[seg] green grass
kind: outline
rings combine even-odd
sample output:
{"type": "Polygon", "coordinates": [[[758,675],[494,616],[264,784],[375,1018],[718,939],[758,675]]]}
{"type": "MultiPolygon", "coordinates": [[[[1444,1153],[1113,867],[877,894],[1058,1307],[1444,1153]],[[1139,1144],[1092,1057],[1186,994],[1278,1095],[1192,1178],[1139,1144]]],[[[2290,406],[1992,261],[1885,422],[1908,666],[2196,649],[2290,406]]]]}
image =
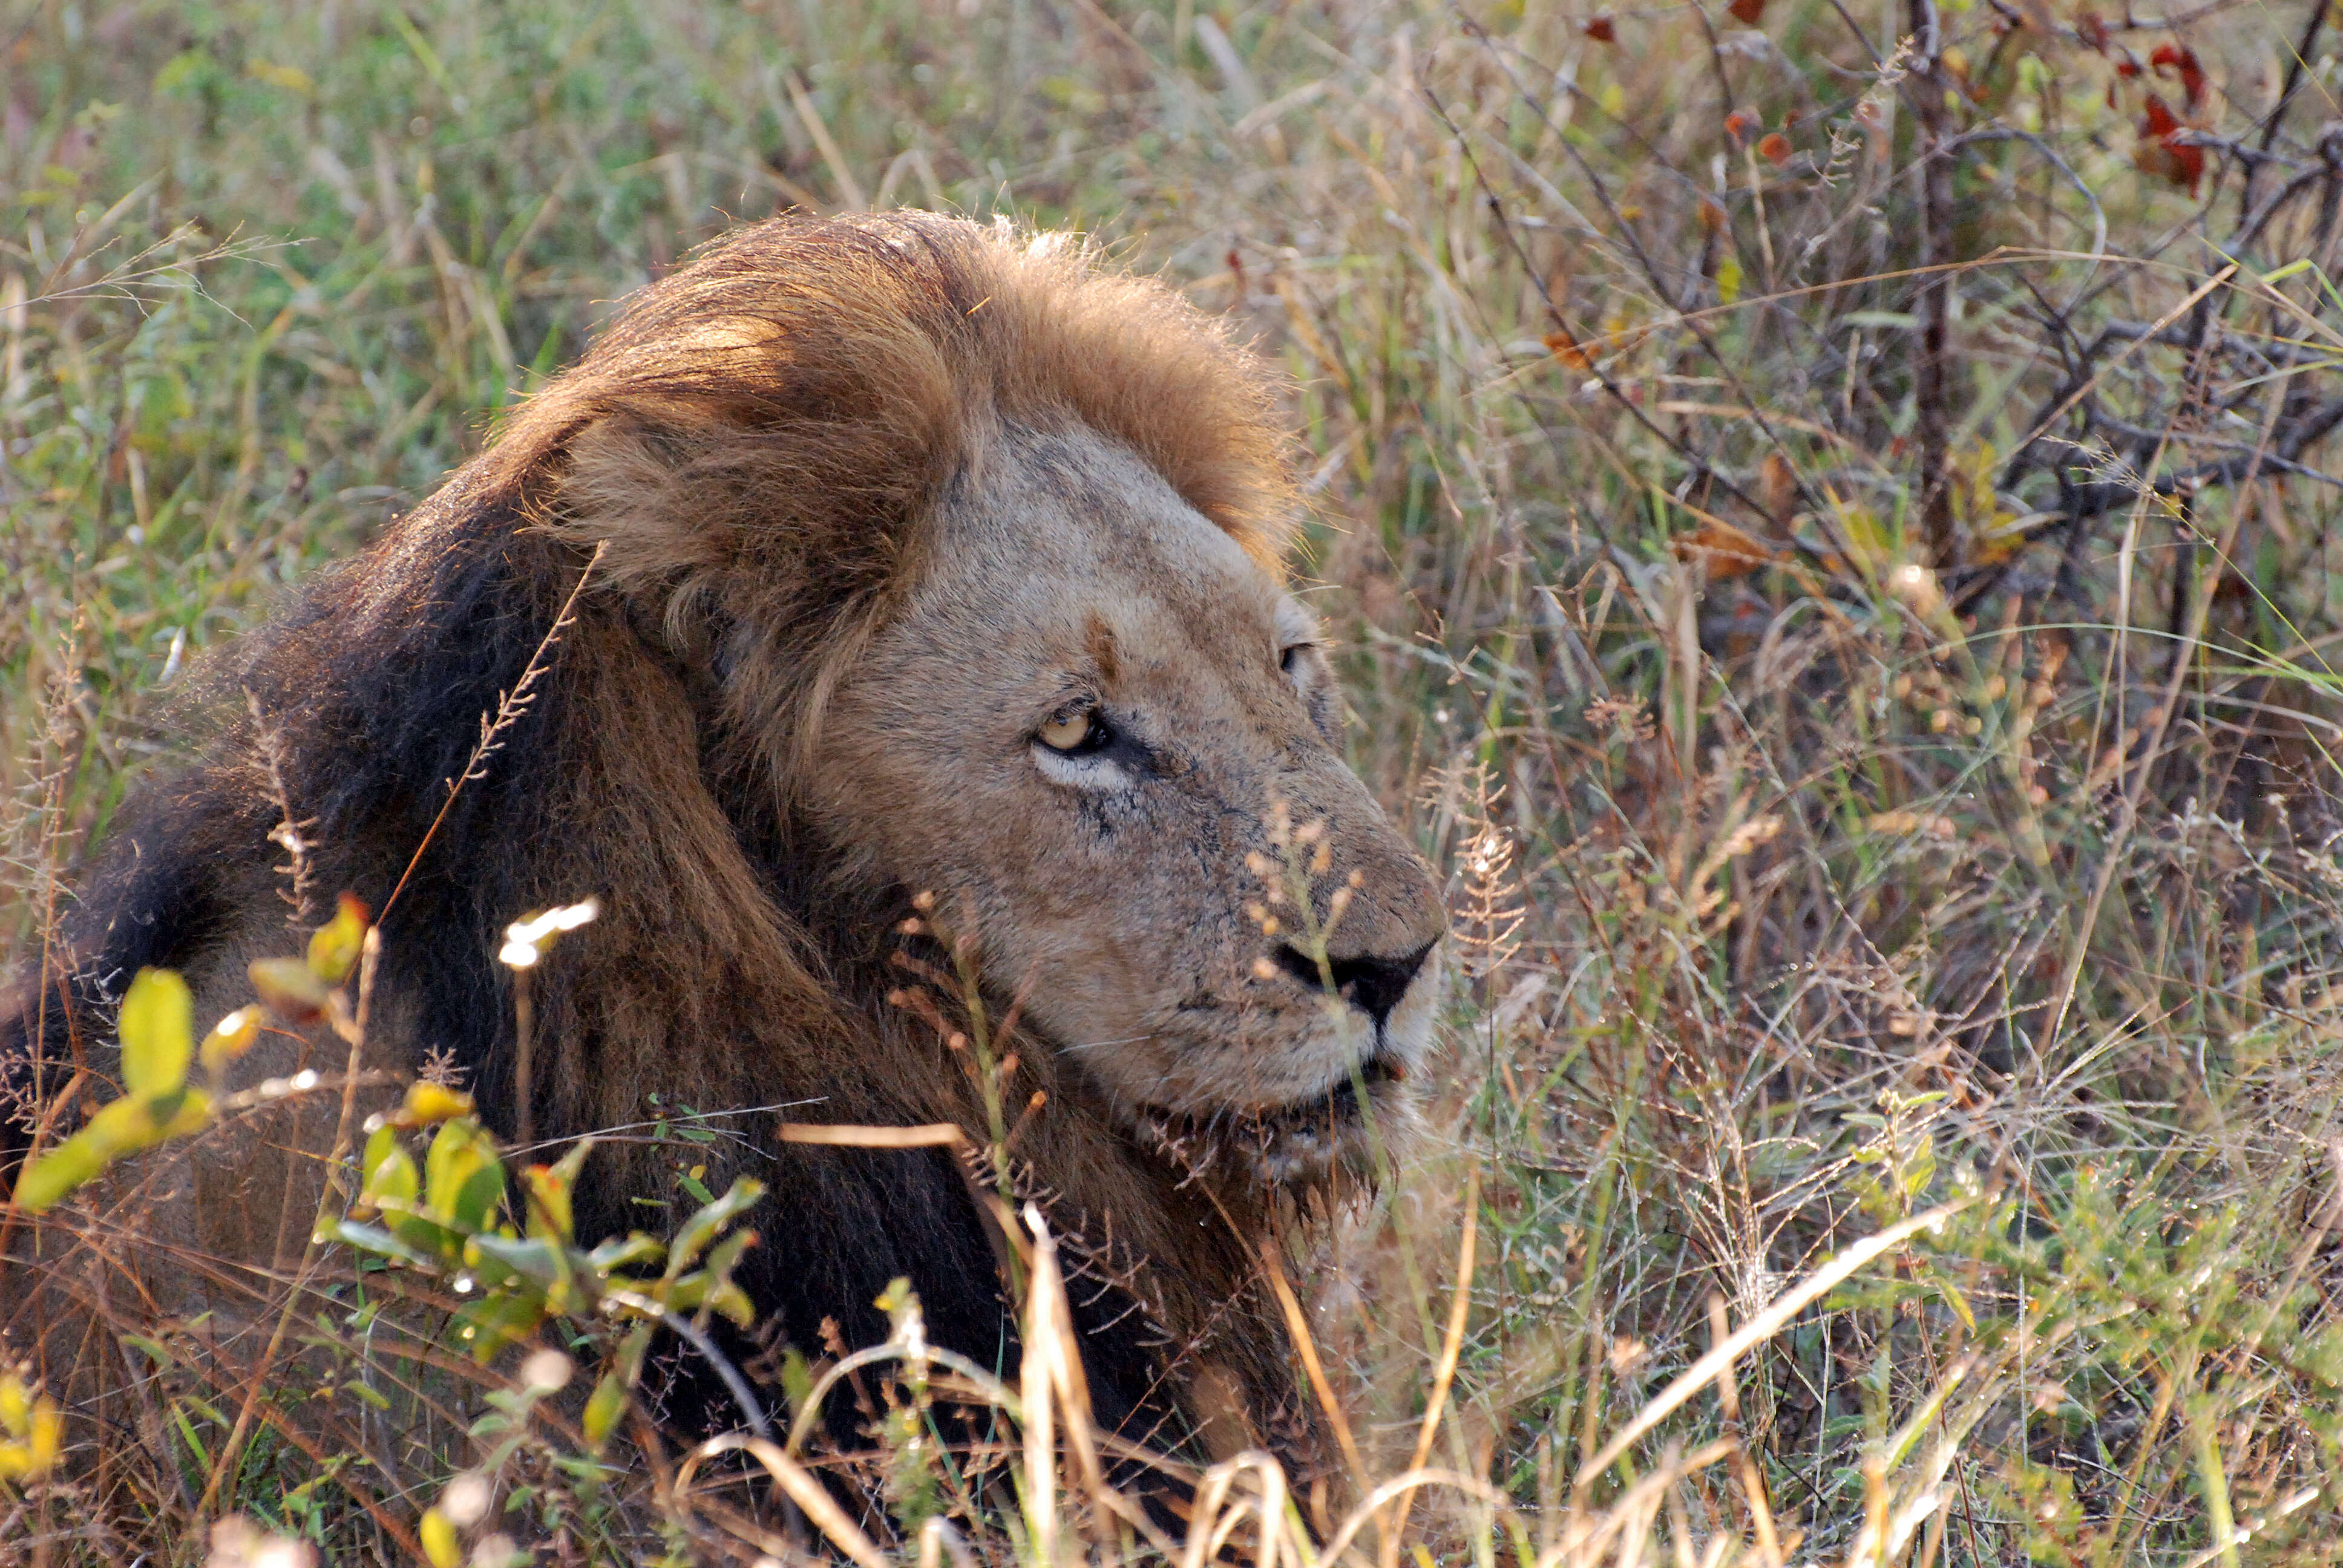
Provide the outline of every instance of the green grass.
{"type": "MultiPolygon", "coordinates": [[[[1497,1490],[1428,1489],[1405,1531],[1436,1561],[2006,1563],[2324,1562],[2343,1516],[2343,1336],[2335,1322],[2343,889],[2335,758],[2343,589],[2320,413],[2340,393],[2328,32],[2281,108],[2304,11],[2217,4],[2178,35],[2057,12],[1942,4],[1943,57],[1899,50],[1915,14],[1865,1],[1609,12],[1550,5],[941,4],[63,5],[17,6],[0,78],[0,808],[10,867],[0,946],[30,954],[60,866],[174,741],[169,676],[430,488],[625,296],[734,219],[887,200],[1083,227],[1240,324],[1293,370],[1315,508],[1310,570],[1345,643],[1356,766],[1453,876],[1460,939],[1442,1134],[1322,1270],[1318,1344],[1372,1477],[1408,1468],[1435,1387],[1432,1462],[1497,1490]],[[1759,1341],[1614,1456],[1609,1443],[1712,1346],[1865,1236],[1946,1210],[1759,1341]],[[2278,155],[2247,193],[2234,153],[2143,134],[2148,93],[2251,153],[2274,108],[2278,155]],[[1448,1333],[1468,1171],[1479,1180],[1468,1314],[1448,1333]],[[2124,479],[2229,463],[2202,488],[2146,496],[2124,479]],[[2018,460],[2036,434],[2074,440],[2069,477],[2018,460]]],[[[399,1552],[350,1487],[409,1525],[459,1462],[305,1452],[265,1431],[231,1482],[238,1507],[343,1553],[399,1552]]],[[[0,1493],[0,1524],[57,1561],[199,1553],[189,1502],[144,1444],[111,1452],[107,1477],[0,1493]]],[[[550,1425],[511,1460],[572,1550],[716,1552],[639,1484],[586,1506],[550,1425]]],[[[156,1375],[166,1449],[197,1490],[235,1413],[184,1366],[156,1375]]],[[[479,1385],[448,1393],[450,1431],[490,1409],[479,1385]]],[[[1029,1537],[977,1533],[988,1558],[1035,1557],[1029,1537]]],[[[329,1383],[351,1331],[300,1364],[329,1383]]]]}

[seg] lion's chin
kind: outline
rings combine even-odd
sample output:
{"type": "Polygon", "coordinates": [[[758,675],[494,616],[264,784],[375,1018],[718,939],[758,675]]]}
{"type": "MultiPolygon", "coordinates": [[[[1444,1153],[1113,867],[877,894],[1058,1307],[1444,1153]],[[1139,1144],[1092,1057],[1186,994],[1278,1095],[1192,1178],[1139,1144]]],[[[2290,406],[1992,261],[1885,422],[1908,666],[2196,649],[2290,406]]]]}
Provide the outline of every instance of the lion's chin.
{"type": "Polygon", "coordinates": [[[1368,1062],[1358,1075],[1306,1100],[1275,1105],[1232,1105],[1203,1112],[1177,1112],[1153,1106],[1138,1107],[1131,1118],[1140,1140],[1182,1171],[1185,1181],[1276,1190],[1305,1189],[1373,1181],[1380,1163],[1394,1156],[1396,1145],[1414,1121],[1416,1095],[1398,1065],[1380,1057],[1368,1062]]]}

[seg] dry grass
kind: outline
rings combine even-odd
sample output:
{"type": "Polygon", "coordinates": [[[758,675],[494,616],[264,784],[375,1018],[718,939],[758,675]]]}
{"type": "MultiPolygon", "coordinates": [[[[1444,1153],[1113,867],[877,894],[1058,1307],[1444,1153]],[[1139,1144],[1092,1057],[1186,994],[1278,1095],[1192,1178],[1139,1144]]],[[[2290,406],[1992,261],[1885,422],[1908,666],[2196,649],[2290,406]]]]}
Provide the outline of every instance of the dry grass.
{"type": "MultiPolygon", "coordinates": [[[[1032,1357],[992,1398],[1029,1418],[973,1473],[896,1444],[866,1516],[827,1533],[859,1561],[1212,1555],[1220,1536],[1261,1558],[1654,1564],[2325,1562],[2343,1516],[2343,1332],[2336,1325],[2343,902],[2331,428],[2343,416],[2332,30],[2303,11],[2210,0],[2153,23],[2028,5],[1736,0],[1731,10],[990,0],[867,5],[51,4],[8,24],[0,264],[0,770],[14,880],[0,941],[35,953],[60,866],[172,739],[159,704],[179,666],[430,486],[623,295],[738,215],[909,201],[1088,226],[1255,331],[1302,379],[1321,605],[1347,637],[1355,763],[1455,875],[1461,957],[1443,1135],[1309,1275],[1316,1380],[1342,1412],[1356,1468],[1313,1496],[1258,1464],[1208,1476],[1189,1533],[1156,1545],[1097,1492],[1041,1267],[1032,1357]]],[[[209,1493],[345,1560],[401,1557],[449,1476],[498,1454],[499,1530],[548,1562],[619,1553],[749,1559],[793,1548],[660,1461],[592,1473],[563,1407],[511,1375],[445,1381],[437,1448],[327,1450],[287,1420],[220,1471],[221,1388],[178,1362],[154,1367],[151,1442],[65,1428],[86,1481],[0,1484],[0,1550],[55,1562],[202,1555],[194,1499],[209,1493]]],[[[343,1266],[305,1377],[347,1364],[359,1278],[343,1266]]]]}

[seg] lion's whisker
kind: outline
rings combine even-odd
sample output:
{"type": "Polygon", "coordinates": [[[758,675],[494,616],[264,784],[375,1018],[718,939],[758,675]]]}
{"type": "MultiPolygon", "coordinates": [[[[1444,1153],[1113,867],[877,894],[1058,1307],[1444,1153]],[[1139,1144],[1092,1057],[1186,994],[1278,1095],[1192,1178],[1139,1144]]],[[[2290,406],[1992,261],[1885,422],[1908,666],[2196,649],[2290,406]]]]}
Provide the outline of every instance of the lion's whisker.
{"type": "Polygon", "coordinates": [[[1093,1050],[1116,1046],[1144,1042],[1155,1038],[1151,1032],[1065,1046],[1061,1049],[1067,1052],[1093,1050]]]}

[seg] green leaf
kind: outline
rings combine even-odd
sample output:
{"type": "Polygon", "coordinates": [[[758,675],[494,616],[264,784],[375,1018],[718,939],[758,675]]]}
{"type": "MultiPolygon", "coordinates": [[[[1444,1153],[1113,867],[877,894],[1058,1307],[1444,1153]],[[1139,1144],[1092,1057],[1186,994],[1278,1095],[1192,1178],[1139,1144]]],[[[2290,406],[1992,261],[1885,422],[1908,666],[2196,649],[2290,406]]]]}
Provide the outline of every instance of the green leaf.
{"type": "Polygon", "coordinates": [[[406,1212],[386,1201],[385,1213],[391,1218],[390,1231],[408,1245],[423,1250],[438,1261],[451,1262],[458,1259],[466,1238],[425,1214],[413,1211],[413,1205],[406,1206],[406,1212]]]}
{"type": "Polygon", "coordinates": [[[518,1291],[499,1291],[470,1304],[457,1313],[458,1338],[468,1344],[475,1362],[484,1364],[505,1346],[534,1331],[547,1318],[547,1307],[541,1297],[518,1291]]]}
{"type": "Polygon", "coordinates": [[[614,1370],[599,1380],[585,1408],[581,1423],[583,1432],[589,1447],[598,1451],[616,1426],[628,1406],[627,1392],[618,1373],[614,1370]]]}
{"type": "Polygon", "coordinates": [[[654,1323],[640,1321],[621,1342],[615,1362],[616,1372],[629,1388],[639,1379],[651,1341],[654,1323]]]}
{"type": "Polygon", "coordinates": [[[746,1178],[737,1179],[723,1197],[701,1208],[687,1220],[669,1244],[667,1273],[670,1280],[684,1271],[731,1221],[755,1204],[764,1194],[763,1183],[746,1178]]]}
{"type": "Polygon", "coordinates": [[[427,1205],[434,1214],[462,1230],[482,1230],[503,1195],[504,1173],[479,1123],[467,1117],[444,1122],[426,1158],[427,1205]]]}
{"type": "Polygon", "coordinates": [[[581,1173],[583,1165],[593,1146],[593,1140],[589,1137],[578,1140],[563,1156],[549,1168],[568,1187],[574,1189],[581,1173]]]}
{"type": "Polygon", "coordinates": [[[1971,1335],[1976,1333],[1976,1321],[1973,1311],[1965,1295],[1951,1280],[1939,1271],[1929,1269],[1926,1277],[1937,1289],[1971,1335]]]}
{"type": "Polygon", "coordinates": [[[194,1053],[193,1000],[186,982],[174,971],[150,968],[141,970],[132,982],[122,1006],[119,1021],[124,1086],[131,1096],[160,1096],[182,1088],[194,1053]]]}
{"type": "Polygon", "coordinates": [[[615,1271],[659,1260],[664,1250],[664,1242],[641,1231],[634,1231],[622,1238],[611,1238],[597,1245],[588,1254],[588,1261],[598,1273],[606,1275],[615,1271]]]}
{"type": "Polygon", "coordinates": [[[744,1329],[754,1326],[753,1306],[739,1287],[712,1271],[699,1271],[674,1283],[665,1300],[669,1309],[679,1314],[691,1313],[705,1309],[721,1313],[744,1329]]]}
{"type": "Polygon", "coordinates": [[[347,1221],[336,1224],[333,1234],[345,1242],[362,1251],[403,1261],[424,1269],[437,1269],[439,1258],[377,1227],[347,1221]]]}
{"type": "Polygon", "coordinates": [[[191,1088],[144,1099],[138,1104],[138,1110],[151,1130],[136,1146],[143,1149],[168,1139],[188,1135],[209,1125],[212,1112],[212,1098],[206,1091],[191,1088]]]}
{"type": "Polygon", "coordinates": [[[208,53],[198,47],[186,50],[176,55],[158,71],[153,80],[152,91],[159,96],[187,96],[206,81],[218,74],[218,66],[208,53]]]}
{"type": "Polygon", "coordinates": [[[754,1327],[755,1311],[752,1302],[739,1285],[727,1279],[709,1293],[705,1303],[709,1308],[729,1320],[737,1327],[745,1331],[754,1327]]]}
{"type": "Polygon", "coordinates": [[[781,1382],[793,1419],[801,1417],[813,1394],[814,1382],[811,1369],[802,1352],[792,1346],[784,1346],[781,1368],[781,1382]]]}
{"type": "Polygon", "coordinates": [[[168,1371],[176,1368],[176,1359],[166,1347],[158,1342],[142,1335],[123,1332],[116,1336],[146,1355],[161,1370],[168,1371]]]}
{"type": "Polygon", "coordinates": [[[494,1230],[497,1215],[506,1195],[506,1180],[501,1165],[491,1156],[462,1181],[447,1216],[461,1231],[483,1232],[494,1230]]]}
{"type": "Polygon", "coordinates": [[[542,1286],[550,1287],[565,1282],[569,1272],[559,1248],[543,1240],[526,1240],[483,1233],[470,1239],[465,1249],[466,1261],[487,1276],[526,1279],[542,1286]]]}
{"type": "Polygon", "coordinates": [[[1716,268],[1715,280],[1720,304],[1728,306],[1736,302],[1740,297],[1744,274],[1737,258],[1728,255],[1720,261],[1716,268]]]}

